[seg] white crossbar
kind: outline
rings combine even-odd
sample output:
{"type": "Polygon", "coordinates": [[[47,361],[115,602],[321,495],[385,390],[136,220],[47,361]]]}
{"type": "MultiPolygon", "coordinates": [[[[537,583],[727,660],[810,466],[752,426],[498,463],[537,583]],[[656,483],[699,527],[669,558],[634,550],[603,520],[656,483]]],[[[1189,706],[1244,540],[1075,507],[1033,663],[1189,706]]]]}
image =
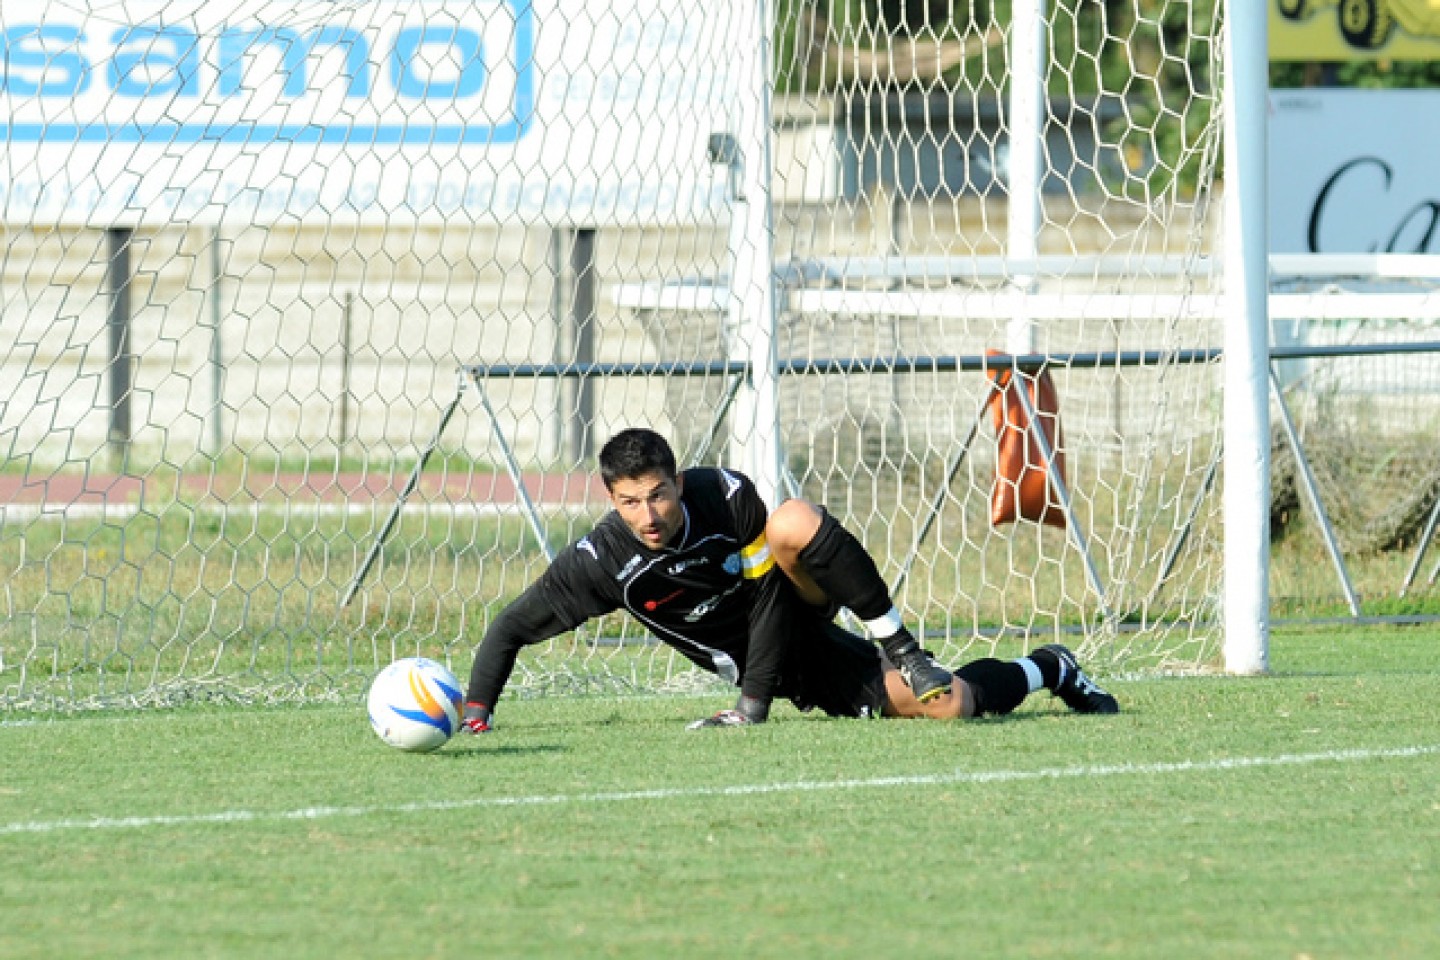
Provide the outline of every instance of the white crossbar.
{"type": "MultiPolygon", "coordinates": [[[[1085,320],[1179,318],[1218,318],[1225,315],[1225,300],[1221,295],[1038,293],[966,291],[884,291],[802,290],[789,294],[788,308],[798,314],[869,314],[900,317],[1010,318],[1021,314],[1036,319],[1085,320]]],[[[1440,292],[1432,293],[1283,293],[1269,295],[1271,319],[1440,319],[1440,292]]]]}

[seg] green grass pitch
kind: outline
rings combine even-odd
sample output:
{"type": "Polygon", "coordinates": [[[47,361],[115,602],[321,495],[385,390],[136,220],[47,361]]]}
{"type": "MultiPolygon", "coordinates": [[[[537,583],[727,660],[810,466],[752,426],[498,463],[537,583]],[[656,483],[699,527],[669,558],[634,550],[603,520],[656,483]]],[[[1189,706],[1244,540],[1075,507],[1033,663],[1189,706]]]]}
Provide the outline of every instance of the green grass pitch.
{"type": "Polygon", "coordinates": [[[404,755],[380,744],[359,706],[0,718],[0,957],[358,957],[482,957],[885,958],[889,957],[1426,958],[1440,956],[1440,630],[1396,628],[1275,634],[1269,678],[1128,679],[1111,683],[1126,712],[1107,718],[1072,716],[1043,693],[1005,720],[963,723],[829,721],[782,709],[767,727],[687,732],[684,722],[727,704],[714,698],[528,700],[504,704],[497,734],[453,741],[435,755],[404,755]]]}

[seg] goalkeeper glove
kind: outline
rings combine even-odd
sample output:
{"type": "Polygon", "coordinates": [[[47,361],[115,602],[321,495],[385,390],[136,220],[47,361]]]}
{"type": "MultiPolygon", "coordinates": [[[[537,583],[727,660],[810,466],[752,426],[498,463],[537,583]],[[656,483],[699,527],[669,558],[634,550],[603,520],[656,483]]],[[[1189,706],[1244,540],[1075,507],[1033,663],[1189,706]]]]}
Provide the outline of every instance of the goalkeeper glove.
{"type": "Polygon", "coordinates": [[[491,732],[492,728],[490,722],[492,714],[490,709],[482,703],[471,701],[465,705],[461,728],[471,734],[479,734],[491,732]]]}
{"type": "Polygon", "coordinates": [[[771,702],[769,698],[752,697],[742,694],[737,701],[735,708],[720,711],[712,716],[690,723],[686,729],[700,729],[714,727],[753,725],[765,722],[768,717],[771,702]]]}

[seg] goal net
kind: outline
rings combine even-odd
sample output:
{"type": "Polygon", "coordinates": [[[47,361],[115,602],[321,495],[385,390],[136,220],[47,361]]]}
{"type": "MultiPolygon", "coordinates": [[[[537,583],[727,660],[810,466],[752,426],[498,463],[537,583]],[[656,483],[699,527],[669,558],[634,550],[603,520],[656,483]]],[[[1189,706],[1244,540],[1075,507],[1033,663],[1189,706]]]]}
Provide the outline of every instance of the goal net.
{"type": "Polygon", "coordinates": [[[1394,620],[1435,619],[1435,535],[1440,526],[1440,455],[1434,442],[1440,420],[1440,271],[1425,254],[1272,255],[1273,408],[1270,522],[1272,605],[1278,616],[1354,615],[1394,620]]]}
{"type": "MultiPolygon", "coordinates": [[[[952,663],[1061,637],[1106,671],[1207,669],[1218,657],[1220,384],[1217,250],[1221,55],[1218,3],[746,0],[250,0],[221,4],[184,0],[0,0],[3,257],[0,272],[0,705],[14,709],[352,697],[391,658],[423,653],[464,672],[490,620],[607,506],[593,454],[615,429],[647,423],[670,435],[683,461],[725,463],[751,472],[771,499],[795,493],[823,503],[874,552],[906,617],[952,663]],[[1006,483],[1023,492],[1013,521],[993,514],[1006,483]]],[[[705,679],[618,615],[522,654],[511,695],[693,689],[705,679]]]]}

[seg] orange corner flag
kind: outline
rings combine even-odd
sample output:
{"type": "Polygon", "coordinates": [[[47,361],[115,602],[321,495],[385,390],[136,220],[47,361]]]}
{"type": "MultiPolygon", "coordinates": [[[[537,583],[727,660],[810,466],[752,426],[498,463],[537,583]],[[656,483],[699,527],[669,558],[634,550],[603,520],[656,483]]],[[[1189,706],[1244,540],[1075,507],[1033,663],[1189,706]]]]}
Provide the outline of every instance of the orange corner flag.
{"type": "MultiPolygon", "coordinates": [[[[1059,499],[1053,495],[1040,445],[1032,432],[1034,428],[1019,397],[1015,371],[1008,368],[988,370],[988,375],[996,385],[989,402],[997,438],[996,472],[991,498],[991,522],[995,527],[1021,518],[1062,528],[1067,524],[1059,499]]],[[[1065,483],[1065,464],[1056,390],[1048,371],[1043,370],[1036,376],[1020,375],[1048,445],[1053,454],[1055,468],[1061,482],[1065,483]]],[[[1000,358],[1006,355],[998,351],[987,350],[987,356],[1000,358]]]]}

